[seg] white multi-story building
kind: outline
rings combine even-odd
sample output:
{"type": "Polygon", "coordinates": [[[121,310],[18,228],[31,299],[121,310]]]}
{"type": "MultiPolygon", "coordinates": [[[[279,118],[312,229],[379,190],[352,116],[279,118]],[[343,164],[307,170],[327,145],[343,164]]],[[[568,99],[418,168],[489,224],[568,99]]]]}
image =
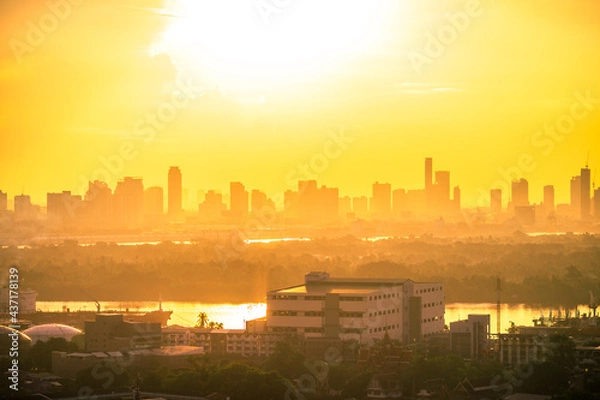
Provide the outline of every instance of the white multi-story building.
{"type": "Polygon", "coordinates": [[[371,343],[377,339],[382,339],[386,331],[391,338],[407,343],[444,330],[444,289],[442,283],[431,282],[427,283],[413,281],[408,279],[332,278],[324,272],[311,272],[305,276],[305,284],[271,291],[267,295],[267,316],[266,327],[269,332],[300,334],[306,338],[319,337],[326,338],[355,339],[362,343],[371,343]]]}

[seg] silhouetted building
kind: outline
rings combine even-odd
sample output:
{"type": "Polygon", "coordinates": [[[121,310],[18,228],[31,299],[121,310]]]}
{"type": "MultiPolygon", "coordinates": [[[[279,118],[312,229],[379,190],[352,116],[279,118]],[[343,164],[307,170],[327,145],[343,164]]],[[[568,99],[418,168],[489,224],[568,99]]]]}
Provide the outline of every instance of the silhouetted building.
{"type": "Polygon", "coordinates": [[[310,338],[319,338],[351,340],[372,344],[374,340],[382,339],[387,333],[391,339],[408,343],[444,331],[444,293],[443,284],[435,282],[421,283],[409,279],[331,278],[326,272],[311,272],[305,276],[305,284],[271,291],[267,293],[267,328],[268,332],[295,334],[310,338]]]}
{"type": "Polygon", "coordinates": [[[332,188],[325,186],[318,188],[316,180],[308,180],[304,181],[298,181],[298,192],[288,191],[284,192],[285,210],[286,217],[300,223],[325,224],[337,221],[339,217],[339,192],[337,188],[332,188]]]}
{"type": "Polygon", "coordinates": [[[209,190],[205,195],[205,199],[204,202],[199,204],[199,212],[201,219],[208,222],[212,222],[220,220],[222,217],[223,213],[226,209],[226,205],[223,201],[222,194],[218,193],[213,190],[209,190]]]}
{"type": "Polygon", "coordinates": [[[461,191],[459,187],[460,186],[455,186],[453,192],[453,201],[454,209],[458,211],[460,211],[461,207],[461,191]]]}
{"type": "Polygon", "coordinates": [[[168,173],[168,213],[171,218],[176,218],[181,217],[182,213],[182,175],[179,167],[171,166],[168,173]]]}
{"type": "Polygon", "coordinates": [[[550,212],[554,211],[555,207],[555,195],[554,186],[550,185],[546,185],[543,189],[543,201],[546,211],[550,212]]]}
{"type": "Polygon", "coordinates": [[[342,218],[347,219],[354,219],[354,214],[352,211],[352,202],[350,197],[348,196],[343,196],[345,197],[340,197],[338,201],[338,208],[339,214],[342,218]]]}
{"type": "Polygon", "coordinates": [[[112,208],[113,195],[111,190],[105,182],[96,180],[92,182],[88,181],[88,188],[84,196],[84,200],[86,219],[87,223],[94,227],[111,225],[113,221],[113,206],[112,208]]]}
{"type": "Polygon", "coordinates": [[[490,315],[481,315],[469,314],[467,320],[461,320],[450,323],[450,335],[451,351],[463,358],[478,359],[482,358],[489,348],[488,343],[490,332],[490,315]]]}
{"type": "Polygon", "coordinates": [[[8,207],[7,208],[8,204],[7,198],[8,199],[7,193],[4,192],[0,190],[0,212],[5,211],[7,211],[8,207]]]}
{"type": "Polygon", "coordinates": [[[580,214],[582,220],[588,220],[591,214],[591,182],[590,169],[586,167],[581,169],[580,182],[580,188],[581,192],[580,197],[581,204],[580,209],[581,213],[580,214]]]}
{"type": "Polygon", "coordinates": [[[512,207],[523,206],[529,206],[528,189],[528,181],[522,177],[520,180],[513,180],[511,188],[512,190],[512,207]]]}
{"type": "Polygon", "coordinates": [[[71,191],[64,191],[61,193],[47,193],[47,218],[49,222],[62,224],[75,221],[76,217],[81,213],[82,200],[81,196],[71,195],[71,191]]]}
{"type": "Polygon", "coordinates": [[[243,184],[239,182],[230,182],[230,215],[233,220],[239,222],[247,216],[248,210],[249,197],[247,192],[243,184]]]}
{"type": "Polygon", "coordinates": [[[502,209],[502,190],[500,189],[491,189],[490,194],[491,213],[497,214],[501,213],[502,209]]]}
{"type": "Polygon", "coordinates": [[[581,196],[581,176],[575,176],[571,178],[570,185],[570,203],[573,217],[574,216],[580,217],[581,213],[581,203],[582,205],[581,196]]]}
{"type": "Polygon", "coordinates": [[[372,188],[371,209],[370,209],[372,218],[377,219],[385,219],[389,217],[391,213],[391,205],[392,201],[391,194],[391,184],[387,183],[381,183],[377,182],[373,184],[372,188]]]}
{"type": "Polygon", "coordinates": [[[15,195],[14,198],[14,214],[16,220],[26,220],[34,218],[34,209],[31,203],[30,195],[15,195]]]}
{"type": "Polygon", "coordinates": [[[160,323],[132,322],[123,321],[123,314],[96,314],[96,321],[85,321],[85,352],[100,352],[121,351],[137,349],[145,349],[160,348],[161,344],[161,328],[160,323]]]}
{"type": "Polygon", "coordinates": [[[594,214],[596,218],[596,219],[600,219],[600,188],[596,188],[594,192],[594,214]]]}
{"type": "Polygon", "coordinates": [[[436,171],[435,174],[436,181],[435,188],[435,202],[436,206],[441,207],[447,206],[450,198],[450,171],[436,171]]]}
{"type": "Polygon", "coordinates": [[[113,197],[113,206],[115,221],[119,226],[127,228],[137,228],[141,226],[143,222],[143,209],[144,193],[143,182],[141,178],[126,177],[122,180],[118,182],[113,197]]]}
{"type": "Polygon", "coordinates": [[[425,192],[425,196],[428,208],[432,206],[433,202],[433,173],[432,158],[425,158],[425,184],[424,188],[425,192]]]}
{"type": "Polygon", "coordinates": [[[144,190],[144,216],[152,221],[155,221],[160,218],[163,214],[164,210],[164,192],[162,187],[150,187],[144,190]]]}
{"type": "Polygon", "coordinates": [[[407,202],[406,190],[401,188],[400,189],[396,189],[392,191],[392,211],[395,217],[402,217],[409,209],[407,202]]]}
{"type": "Polygon", "coordinates": [[[269,220],[275,218],[276,212],[276,207],[274,201],[267,197],[265,193],[259,190],[254,189],[251,193],[250,208],[253,215],[269,220]]]}
{"type": "Polygon", "coordinates": [[[362,196],[358,197],[353,197],[352,200],[352,209],[356,217],[356,218],[365,219],[368,217],[368,198],[365,196],[362,196]]]}

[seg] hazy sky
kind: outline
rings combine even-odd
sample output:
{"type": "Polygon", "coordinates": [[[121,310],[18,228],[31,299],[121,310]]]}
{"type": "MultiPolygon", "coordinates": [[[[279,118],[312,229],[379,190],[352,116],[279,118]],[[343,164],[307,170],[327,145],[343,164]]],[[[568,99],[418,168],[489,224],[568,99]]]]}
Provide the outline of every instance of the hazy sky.
{"type": "Polygon", "coordinates": [[[369,195],[373,181],[390,182],[393,188],[422,189],[425,157],[433,157],[434,170],[451,170],[451,186],[461,186],[464,205],[488,205],[490,188],[503,185],[518,174],[530,181],[530,201],[541,202],[543,185],[554,183],[558,202],[568,202],[570,178],[584,166],[589,151],[590,168],[600,167],[600,2],[593,0],[490,0],[474,1],[404,0],[290,0],[286,2],[247,0],[139,0],[35,1],[0,1],[0,188],[11,197],[24,191],[38,203],[45,203],[45,192],[68,190],[81,194],[84,180],[101,177],[113,187],[122,176],[143,176],[145,186],[166,186],[169,165],[181,167],[184,185],[194,198],[198,189],[228,191],[229,181],[242,181],[248,189],[259,188],[276,197],[302,178],[317,179],[320,184],[340,187],[340,195],[369,195]]]}

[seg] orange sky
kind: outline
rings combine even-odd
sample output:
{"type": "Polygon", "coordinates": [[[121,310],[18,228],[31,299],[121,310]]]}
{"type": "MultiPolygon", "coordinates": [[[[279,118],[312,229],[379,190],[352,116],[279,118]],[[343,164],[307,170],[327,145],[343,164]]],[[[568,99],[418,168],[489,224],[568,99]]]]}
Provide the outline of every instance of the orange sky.
{"type": "Polygon", "coordinates": [[[341,195],[368,195],[373,181],[390,182],[393,188],[423,188],[423,158],[433,156],[435,169],[451,170],[451,185],[461,185],[464,206],[487,205],[489,188],[506,183],[502,171],[514,172],[530,181],[530,201],[541,202],[543,184],[555,184],[558,203],[568,201],[569,180],[585,164],[588,152],[592,170],[600,165],[600,3],[593,0],[563,0],[447,1],[421,0],[339,1],[293,0],[265,20],[257,9],[258,0],[195,1],[191,0],[96,0],[28,1],[0,2],[0,189],[12,196],[23,191],[42,205],[47,191],[71,190],[81,194],[84,179],[105,176],[112,188],[122,176],[143,176],[145,186],[166,186],[168,166],[180,165],[185,186],[194,200],[197,189],[227,191],[229,181],[242,181],[248,189],[261,188],[275,198],[302,176],[339,189],[341,195]],[[342,144],[331,144],[331,134],[346,137],[342,144]]]}

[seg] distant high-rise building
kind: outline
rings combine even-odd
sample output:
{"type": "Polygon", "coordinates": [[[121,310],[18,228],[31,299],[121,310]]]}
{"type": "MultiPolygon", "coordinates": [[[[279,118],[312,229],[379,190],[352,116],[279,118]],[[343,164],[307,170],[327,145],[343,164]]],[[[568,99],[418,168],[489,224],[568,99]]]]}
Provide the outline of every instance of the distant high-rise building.
{"type": "Polygon", "coordinates": [[[275,203],[272,199],[268,198],[265,193],[257,189],[253,189],[251,193],[251,197],[250,201],[251,205],[250,207],[252,214],[253,214],[262,218],[266,218],[270,219],[275,218],[276,212],[276,208],[275,203]]]}
{"type": "Polygon", "coordinates": [[[407,198],[405,189],[399,188],[401,189],[396,189],[392,191],[392,211],[394,216],[398,217],[402,215],[402,213],[408,210],[407,198]]]}
{"type": "Polygon", "coordinates": [[[387,183],[381,183],[377,182],[372,185],[371,214],[372,218],[386,218],[390,216],[391,212],[391,184],[387,183]]]}
{"type": "Polygon", "coordinates": [[[437,194],[436,199],[436,204],[439,206],[445,206],[450,199],[450,171],[435,171],[436,185],[436,190],[437,194]]]}
{"type": "Polygon", "coordinates": [[[579,217],[581,214],[581,203],[582,205],[581,196],[581,176],[575,176],[571,178],[570,185],[570,204],[573,216],[579,217]]]}
{"type": "Polygon", "coordinates": [[[425,158],[425,190],[427,195],[429,195],[430,194],[433,182],[432,181],[433,175],[432,158],[425,158]]]}
{"type": "Polygon", "coordinates": [[[249,195],[245,188],[243,184],[239,182],[230,182],[230,210],[231,216],[234,220],[238,221],[246,217],[248,212],[249,195]]]}
{"type": "Polygon", "coordinates": [[[490,196],[491,212],[497,214],[501,212],[502,210],[502,190],[500,189],[491,189],[490,194],[490,196]]]}
{"type": "Polygon", "coordinates": [[[113,208],[113,194],[107,183],[97,180],[92,182],[88,181],[88,189],[84,195],[84,201],[86,220],[90,225],[97,226],[111,225],[114,221],[113,208]]]}
{"type": "Polygon", "coordinates": [[[521,179],[512,181],[512,204],[514,207],[521,206],[529,206],[528,191],[528,181],[522,177],[521,179]]]}
{"type": "Polygon", "coordinates": [[[352,216],[353,216],[352,209],[351,201],[351,197],[347,196],[344,196],[339,198],[338,203],[338,208],[340,216],[344,218],[348,218],[352,216]]]}
{"type": "Polygon", "coordinates": [[[586,167],[581,169],[581,176],[580,188],[581,192],[580,197],[581,204],[580,208],[581,214],[581,219],[585,220],[589,219],[591,210],[591,182],[590,169],[586,167]]]}
{"type": "Polygon", "coordinates": [[[73,196],[70,191],[64,191],[61,193],[47,193],[47,217],[49,222],[60,223],[72,222],[80,215],[82,210],[81,207],[83,203],[81,196],[73,196]]]}
{"type": "Polygon", "coordinates": [[[150,187],[144,190],[144,215],[152,220],[154,220],[158,217],[162,216],[164,211],[164,192],[162,187],[150,187]]]}
{"type": "Polygon", "coordinates": [[[177,217],[181,216],[182,212],[182,175],[179,167],[171,166],[168,173],[168,214],[173,217],[177,217]]]}
{"type": "Polygon", "coordinates": [[[226,210],[226,205],[223,201],[222,194],[218,193],[213,190],[209,190],[209,191],[205,193],[205,198],[204,202],[199,204],[199,213],[202,220],[209,222],[214,222],[220,220],[224,211],[226,210]]]}
{"type": "Polygon", "coordinates": [[[30,197],[29,195],[15,195],[14,198],[14,209],[15,219],[19,220],[28,219],[32,218],[33,210],[30,197]]]}
{"type": "Polygon", "coordinates": [[[136,228],[141,226],[143,222],[143,213],[144,191],[142,178],[126,177],[118,182],[113,195],[113,206],[115,221],[119,226],[129,228],[136,228]]]}
{"type": "Polygon", "coordinates": [[[600,219],[600,188],[596,188],[594,192],[594,215],[596,219],[600,219]]]}
{"type": "Polygon", "coordinates": [[[460,210],[461,208],[461,191],[459,186],[455,186],[453,190],[453,202],[455,210],[460,210]]]}
{"type": "Polygon", "coordinates": [[[8,202],[7,200],[8,198],[7,193],[4,192],[0,190],[0,212],[8,210],[7,209],[8,202]]]}
{"type": "Polygon", "coordinates": [[[555,195],[554,186],[550,185],[546,185],[543,189],[543,201],[546,211],[550,212],[554,211],[555,207],[555,195]]]}

